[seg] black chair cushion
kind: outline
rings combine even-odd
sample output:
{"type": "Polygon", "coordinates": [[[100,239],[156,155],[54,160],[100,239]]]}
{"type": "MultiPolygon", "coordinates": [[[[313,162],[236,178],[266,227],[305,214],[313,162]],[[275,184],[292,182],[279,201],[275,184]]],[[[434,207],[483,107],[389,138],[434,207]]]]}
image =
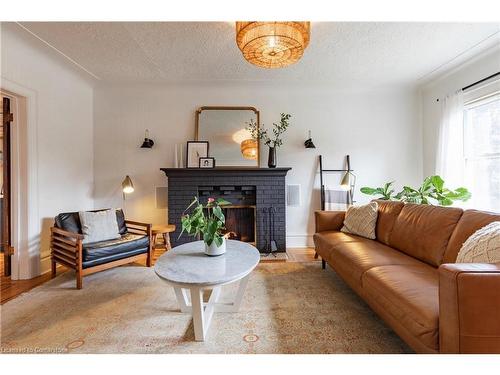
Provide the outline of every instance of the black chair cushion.
{"type": "MultiPolygon", "coordinates": [[[[81,224],[78,212],[69,212],[67,213],[62,213],[56,216],[55,221],[55,227],[71,232],[76,233],[82,233],[81,224]]],[[[126,235],[127,231],[124,214],[122,209],[117,209],[116,212],[118,226],[120,235],[126,235]]],[[[95,212],[102,211],[105,209],[99,210],[94,210],[90,212],[95,212]]]]}
{"type": "Polygon", "coordinates": [[[116,212],[118,227],[120,235],[125,235],[127,232],[127,228],[126,226],[124,213],[122,209],[117,209],[116,212]]]}
{"type": "Polygon", "coordinates": [[[82,233],[81,225],[78,212],[70,212],[68,213],[61,213],[55,217],[55,226],[66,231],[76,233],[82,233]]]}
{"type": "Polygon", "coordinates": [[[149,237],[145,235],[127,234],[121,236],[121,238],[93,243],[85,244],[83,245],[82,254],[82,264],[92,261],[115,255],[118,255],[137,250],[143,250],[147,251],[149,247],[149,237]]]}
{"type": "Polygon", "coordinates": [[[104,264],[121,259],[131,257],[136,255],[145,254],[148,252],[148,248],[138,248],[140,249],[131,250],[123,253],[119,253],[106,256],[88,261],[82,262],[82,268],[84,269],[104,264]]]}

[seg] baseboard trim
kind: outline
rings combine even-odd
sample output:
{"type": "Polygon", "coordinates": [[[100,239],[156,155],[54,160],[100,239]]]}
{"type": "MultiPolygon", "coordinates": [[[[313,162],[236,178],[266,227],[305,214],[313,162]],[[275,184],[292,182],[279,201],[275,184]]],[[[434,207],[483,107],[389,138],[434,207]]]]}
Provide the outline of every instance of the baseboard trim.
{"type": "Polygon", "coordinates": [[[286,236],[287,244],[287,248],[305,248],[314,247],[313,236],[314,235],[304,234],[291,234],[286,236]]]}
{"type": "MultiPolygon", "coordinates": [[[[51,271],[51,259],[50,255],[41,259],[40,264],[40,275],[42,275],[50,271],[51,271]]],[[[35,275],[34,277],[36,277],[35,275]]]]}

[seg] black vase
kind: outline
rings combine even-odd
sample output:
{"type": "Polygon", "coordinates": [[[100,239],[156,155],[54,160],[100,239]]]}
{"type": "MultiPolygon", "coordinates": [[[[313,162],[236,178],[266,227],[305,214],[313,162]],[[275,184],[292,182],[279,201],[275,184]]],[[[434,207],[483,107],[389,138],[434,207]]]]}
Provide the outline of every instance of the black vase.
{"type": "Polygon", "coordinates": [[[269,147],[268,162],[268,167],[271,168],[276,168],[276,148],[274,147],[269,147]]]}

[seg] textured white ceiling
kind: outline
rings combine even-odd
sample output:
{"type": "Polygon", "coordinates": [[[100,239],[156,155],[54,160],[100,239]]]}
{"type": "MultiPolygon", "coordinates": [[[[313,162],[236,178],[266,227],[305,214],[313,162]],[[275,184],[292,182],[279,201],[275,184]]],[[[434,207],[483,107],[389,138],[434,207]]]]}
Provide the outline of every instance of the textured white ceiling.
{"type": "Polygon", "coordinates": [[[417,84],[441,70],[450,68],[482,50],[500,43],[500,23],[334,23],[312,23],[311,41],[303,57],[297,64],[284,68],[271,70],[255,67],[245,61],[235,43],[234,23],[224,22],[121,22],[117,23],[99,22],[64,22],[60,23],[21,23],[25,28],[73,60],[103,81],[133,83],[214,80],[233,81],[237,80],[296,81],[330,82],[341,87],[408,85],[417,84]]]}

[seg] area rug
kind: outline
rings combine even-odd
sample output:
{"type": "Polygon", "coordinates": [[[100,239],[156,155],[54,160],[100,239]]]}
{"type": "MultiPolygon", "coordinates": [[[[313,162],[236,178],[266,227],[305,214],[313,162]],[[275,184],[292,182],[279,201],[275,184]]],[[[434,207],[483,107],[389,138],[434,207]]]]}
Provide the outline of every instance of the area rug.
{"type": "MultiPolygon", "coordinates": [[[[236,313],[215,313],[206,342],[195,342],[191,317],[179,311],[173,289],[159,279],[151,268],[131,266],[120,267],[85,277],[83,290],[76,290],[74,276],[68,272],[8,302],[1,306],[1,345],[3,353],[403,353],[411,351],[331,269],[321,270],[319,263],[286,263],[273,262],[260,264],[251,276],[240,311],[236,313]]],[[[229,298],[236,288],[229,285],[223,291],[222,298],[229,298]]]]}

